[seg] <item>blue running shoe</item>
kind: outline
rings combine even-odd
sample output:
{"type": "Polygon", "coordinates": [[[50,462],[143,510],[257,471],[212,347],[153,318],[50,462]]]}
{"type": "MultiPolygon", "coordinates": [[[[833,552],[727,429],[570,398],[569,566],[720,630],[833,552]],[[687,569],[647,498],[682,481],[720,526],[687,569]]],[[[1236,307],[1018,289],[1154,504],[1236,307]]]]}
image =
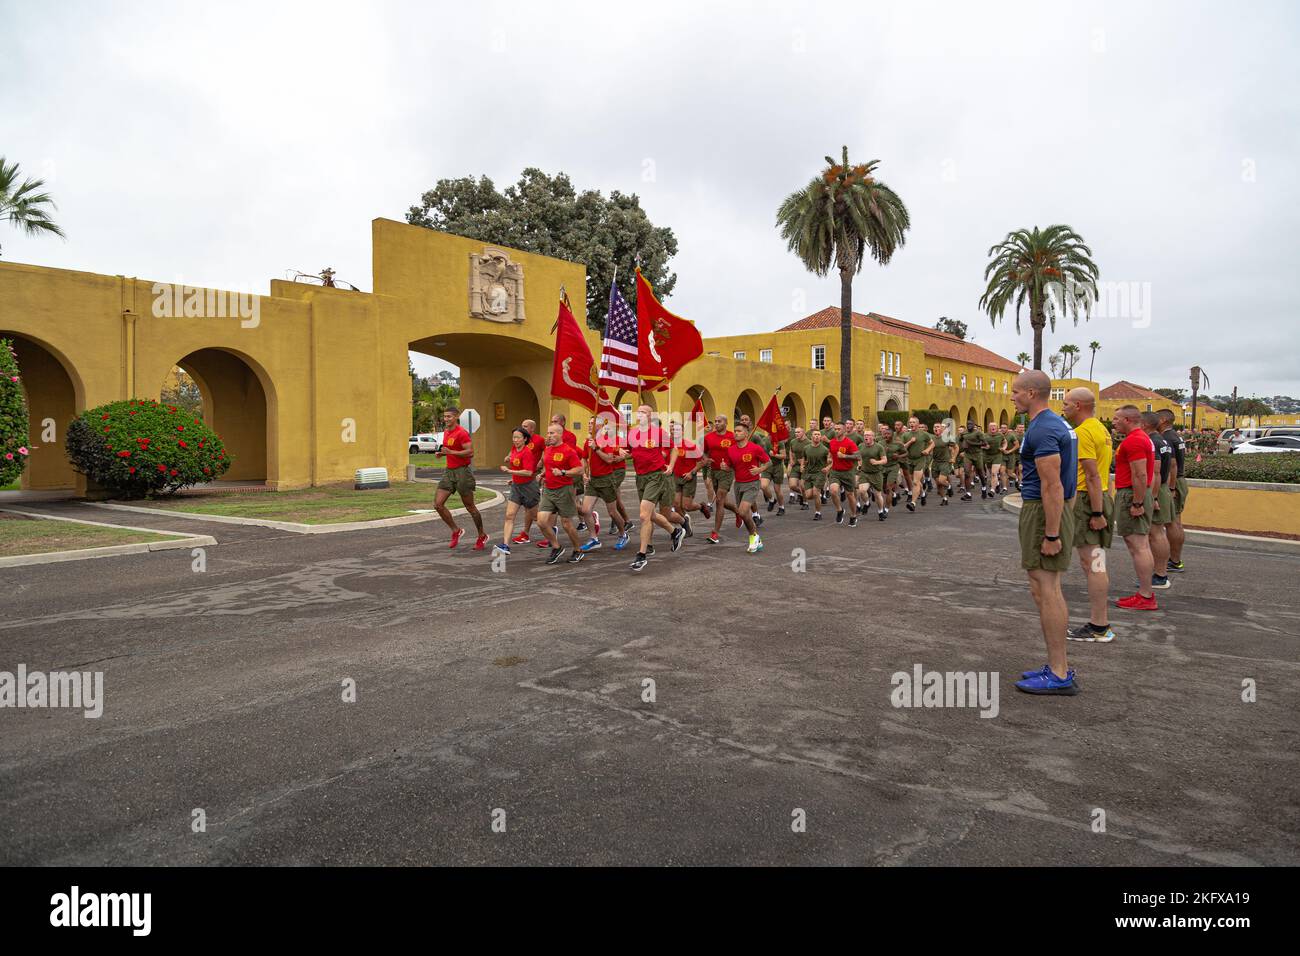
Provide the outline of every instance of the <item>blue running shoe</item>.
{"type": "Polygon", "coordinates": [[[1152,582],[1152,587],[1156,589],[1169,589],[1171,586],[1168,576],[1163,576],[1153,575],[1152,582]]]}
{"type": "Polygon", "coordinates": [[[603,543],[596,537],[592,537],[581,545],[579,550],[583,553],[588,553],[602,547],[603,543]]]}
{"type": "Polygon", "coordinates": [[[505,544],[499,544],[495,546],[494,550],[498,552],[506,555],[510,555],[512,553],[510,547],[505,544]]]}
{"type": "Polygon", "coordinates": [[[1078,694],[1079,690],[1073,669],[1069,670],[1065,679],[1059,678],[1048,668],[1033,676],[1025,678],[1015,684],[1016,688],[1023,692],[1038,695],[1065,695],[1070,696],[1078,694]]]}
{"type": "Polygon", "coordinates": [[[629,533],[625,530],[619,537],[614,546],[614,549],[620,551],[626,547],[629,541],[629,533]]]}
{"type": "Polygon", "coordinates": [[[1050,671],[1050,665],[1044,664],[1040,669],[1024,671],[1022,674],[1022,679],[1028,679],[1033,677],[1050,671]]]}

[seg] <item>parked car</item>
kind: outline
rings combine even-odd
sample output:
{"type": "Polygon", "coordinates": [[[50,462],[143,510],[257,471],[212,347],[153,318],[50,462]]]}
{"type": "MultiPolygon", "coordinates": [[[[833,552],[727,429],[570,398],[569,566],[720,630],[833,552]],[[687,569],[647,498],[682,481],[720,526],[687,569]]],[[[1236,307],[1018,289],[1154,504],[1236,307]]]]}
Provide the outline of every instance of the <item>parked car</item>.
{"type": "Polygon", "coordinates": [[[421,453],[430,453],[437,454],[442,452],[444,432],[436,433],[424,433],[411,436],[408,441],[409,445],[408,451],[412,454],[421,453]]]}
{"type": "Polygon", "coordinates": [[[1260,453],[1300,452],[1300,436],[1279,435],[1259,438],[1240,444],[1230,451],[1235,454],[1260,453]]]}
{"type": "Polygon", "coordinates": [[[1281,436],[1300,437],[1300,426],[1267,426],[1264,430],[1264,437],[1274,437],[1281,436]]]}

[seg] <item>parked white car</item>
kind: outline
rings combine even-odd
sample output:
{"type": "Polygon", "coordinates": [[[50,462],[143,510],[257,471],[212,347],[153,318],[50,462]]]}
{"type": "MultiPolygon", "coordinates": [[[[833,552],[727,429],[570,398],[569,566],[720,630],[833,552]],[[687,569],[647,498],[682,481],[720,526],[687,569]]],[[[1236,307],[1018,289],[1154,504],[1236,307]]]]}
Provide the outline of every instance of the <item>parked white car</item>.
{"type": "Polygon", "coordinates": [[[421,453],[440,453],[442,449],[444,432],[424,433],[411,436],[408,441],[409,445],[408,451],[412,454],[421,453]]]}
{"type": "Polygon", "coordinates": [[[1258,438],[1244,442],[1231,449],[1232,454],[1300,452],[1300,437],[1281,435],[1258,438]]]}

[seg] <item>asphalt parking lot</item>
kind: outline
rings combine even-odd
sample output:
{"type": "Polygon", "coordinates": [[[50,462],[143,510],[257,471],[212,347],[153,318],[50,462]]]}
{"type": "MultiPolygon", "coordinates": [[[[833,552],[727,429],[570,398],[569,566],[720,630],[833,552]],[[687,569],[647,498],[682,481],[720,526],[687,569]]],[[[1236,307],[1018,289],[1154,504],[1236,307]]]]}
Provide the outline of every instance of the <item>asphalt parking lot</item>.
{"type": "MultiPolygon", "coordinates": [[[[502,572],[464,543],[453,553],[441,523],[313,536],[196,521],[183,527],[218,538],[198,573],[187,550],[0,570],[0,671],[103,671],[103,717],[65,709],[0,709],[0,864],[1300,864],[1300,558],[1192,545],[1159,613],[1113,612],[1116,643],[1069,647],[1083,693],[1074,698],[1026,698],[1011,686],[1021,671],[1045,660],[1036,617],[1019,565],[1014,516],[979,500],[840,527],[795,510],[766,522],[762,555],[750,556],[730,521],[718,547],[698,533],[675,555],[663,540],[648,570],[635,576],[611,542],[580,565],[545,567],[541,550],[518,547],[502,572]],[[895,674],[925,671],[982,673],[997,690],[995,716],[974,707],[894,707],[895,674]],[[1254,682],[1256,700],[1243,702],[1243,681],[1254,682]]],[[[1115,593],[1131,591],[1132,568],[1122,547],[1110,551],[1115,593]]],[[[1085,607],[1079,572],[1066,577],[1071,610],[1085,607]]],[[[500,536],[501,507],[483,513],[494,538],[500,536]]]]}

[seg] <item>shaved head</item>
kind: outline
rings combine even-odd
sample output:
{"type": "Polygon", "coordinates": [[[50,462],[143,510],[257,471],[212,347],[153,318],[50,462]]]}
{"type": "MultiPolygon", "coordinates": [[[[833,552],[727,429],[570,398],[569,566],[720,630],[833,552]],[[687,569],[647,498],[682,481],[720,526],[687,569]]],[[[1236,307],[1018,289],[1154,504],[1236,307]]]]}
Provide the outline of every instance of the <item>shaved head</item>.
{"type": "Polygon", "coordinates": [[[1072,389],[1066,394],[1065,399],[1086,408],[1090,409],[1095,408],[1096,397],[1092,390],[1085,387],[1077,387],[1072,389]]]}
{"type": "Polygon", "coordinates": [[[1015,385],[1024,391],[1032,391],[1040,395],[1050,393],[1051,381],[1048,375],[1040,370],[1028,370],[1018,375],[1015,381],[1015,385]]]}

